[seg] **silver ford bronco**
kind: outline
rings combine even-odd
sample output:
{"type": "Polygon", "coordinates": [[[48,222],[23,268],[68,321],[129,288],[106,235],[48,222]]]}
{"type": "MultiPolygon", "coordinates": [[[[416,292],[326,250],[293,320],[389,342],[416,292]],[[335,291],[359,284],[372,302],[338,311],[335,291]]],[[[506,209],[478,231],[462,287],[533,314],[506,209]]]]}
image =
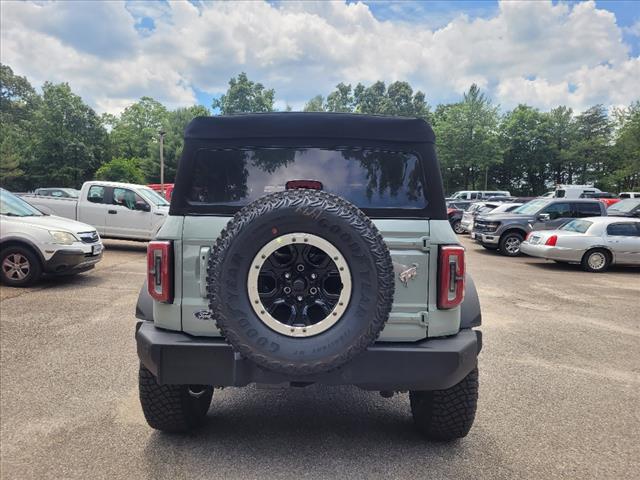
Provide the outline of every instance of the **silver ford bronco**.
{"type": "Polygon", "coordinates": [[[147,249],[148,275],[137,305],[136,343],[140,360],[139,385],[141,406],[150,427],[171,432],[191,430],[205,419],[215,388],[268,384],[301,387],[312,384],[351,385],[388,395],[408,390],[415,426],[430,440],[452,440],[467,435],[475,417],[478,392],[477,358],[481,348],[481,311],[474,284],[465,271],[465,254],[449,224],[432,128],[421,119],[326,113],[273,113],[195,118],[187,128],[168,218],[147,249]]]}

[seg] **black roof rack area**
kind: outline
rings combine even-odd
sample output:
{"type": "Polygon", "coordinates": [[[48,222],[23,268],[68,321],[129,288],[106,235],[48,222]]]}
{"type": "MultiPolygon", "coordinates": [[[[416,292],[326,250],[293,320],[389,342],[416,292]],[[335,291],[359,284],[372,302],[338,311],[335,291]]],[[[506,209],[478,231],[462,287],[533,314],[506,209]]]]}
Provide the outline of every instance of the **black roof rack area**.
{"type": "Polygon", "coordinates": [[[190,122],[185,131],[185,139],[220,140],[228,140],[246,138],[266,138],[319,139],[323,138],[340,139],[363,139],[393,142],[424,143],[435,143],[435,136],[431,126],[425,121],[419,118],[340,113],[290,112],[243,114],[202,117],[197,117],[190,122]]]}

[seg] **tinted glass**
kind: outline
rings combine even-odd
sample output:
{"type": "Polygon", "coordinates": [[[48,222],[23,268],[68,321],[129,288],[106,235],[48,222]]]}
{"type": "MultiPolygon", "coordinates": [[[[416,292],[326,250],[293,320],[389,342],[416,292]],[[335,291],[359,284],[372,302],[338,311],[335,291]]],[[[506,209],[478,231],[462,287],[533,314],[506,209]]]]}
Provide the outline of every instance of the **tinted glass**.
{"type": "Polygon", "coordinates": [[[571,207],[569,203],[554,203],[549,205],[542,211],[539,213],[549,214],[552,221],[553,220],[559,218],[567,218],[572,216],[571,211],[571,207]]]}
{"type": "Polygon", "coordinates": [[[583,220],[573,220],[560,227],[559,231],[560,230],[569,231],[581,233],[585,233],[593,223],[589,221],[583,220]]]}
{"type": "Polygon", "coordinates": [[[415,155],[408,153],[361,149],[332,150],[315,148],[302,149],[275,148],[251,150],[201,150],[197,155],[188,200],[193,205],[218,205],[243,206],[267,194],[285,190],[287,182],[301,180],[320,182],[322,190],[342,196],[361,208],[387,208],[422,209],[426,207],[420,163],[415,155]]]}
{"type": "Polygon", "coordinates": [[[638,227],[633,223],[620,223],[618,224],[612,224],[607,227],[607,234],[611,236],[638,236],[639,232],[638,227]]]}
{"type": "Polygon", "coordinates": [[[593,203],[576,203],[575,205],[577,213],[577,217],[581,217],[600,216],[601,214],[601,209],[599,204],[593,203]]]}
{"type": "Polygon", "coordinates": [[[88,201],[95,203],[103,203],[104,199],[105,187],[95,185],[90,187],[88,194],[88,201]]]}

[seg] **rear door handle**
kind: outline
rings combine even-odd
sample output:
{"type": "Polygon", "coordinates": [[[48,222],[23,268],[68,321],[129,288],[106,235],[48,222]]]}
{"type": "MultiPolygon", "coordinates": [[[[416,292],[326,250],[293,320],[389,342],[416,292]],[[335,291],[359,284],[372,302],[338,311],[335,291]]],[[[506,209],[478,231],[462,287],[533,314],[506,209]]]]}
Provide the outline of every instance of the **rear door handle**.
{"type": "Polygon", "coordinates": [[[117,211],[115,210],[108,210],[108,214],[117,214],[117,211]]]}

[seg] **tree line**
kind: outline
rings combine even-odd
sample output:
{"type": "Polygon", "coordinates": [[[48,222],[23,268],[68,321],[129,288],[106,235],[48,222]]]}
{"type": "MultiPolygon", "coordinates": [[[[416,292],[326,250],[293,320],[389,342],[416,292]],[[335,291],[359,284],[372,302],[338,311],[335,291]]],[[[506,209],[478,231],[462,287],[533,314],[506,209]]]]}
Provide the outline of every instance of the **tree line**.
{"type": "MultiPolygon", "coordinates": [[[[472,85],[459,102],[439,105],[432,109],[423,92],[414,90],[409,83],[399,81],[388,84],[378,81],[368,86],[339,83],[327,96],[317,95],[305,104],[304,111],[345,112],[419,117],[429,121],[435,130],[445,189],[449,192],[460,189],[504,189],[520,195],[538,195],[557,183],[592,183],[604,190],[615,191],[640,189],[640,101],[609,111],[602,105],[596,105],[578,114],[562,105],[545,112],[525,104],[503,113],[476,85],[472,85]]],[[[182,150],[184,128],[196,116],[211,115],[211,110],[200,105],[170,110],[153,98],[145,97],[127,107],[118,115],[98,114],[65,84],[45,82],[39,94],[25,77],[15,75],[9,66],[0,64],[0,182],[5,188],[22,191],[42,186],[79,187],[83,182],[94,178],[142,183],[159,182],[159,132],[164,131],[165,181],[172,183],[182,150]]],[[[230,80],[227,92],[212,101],[212,110],[222,114],[275,111],[276,91],[249,79],[244,72],[230,80]]]]}

